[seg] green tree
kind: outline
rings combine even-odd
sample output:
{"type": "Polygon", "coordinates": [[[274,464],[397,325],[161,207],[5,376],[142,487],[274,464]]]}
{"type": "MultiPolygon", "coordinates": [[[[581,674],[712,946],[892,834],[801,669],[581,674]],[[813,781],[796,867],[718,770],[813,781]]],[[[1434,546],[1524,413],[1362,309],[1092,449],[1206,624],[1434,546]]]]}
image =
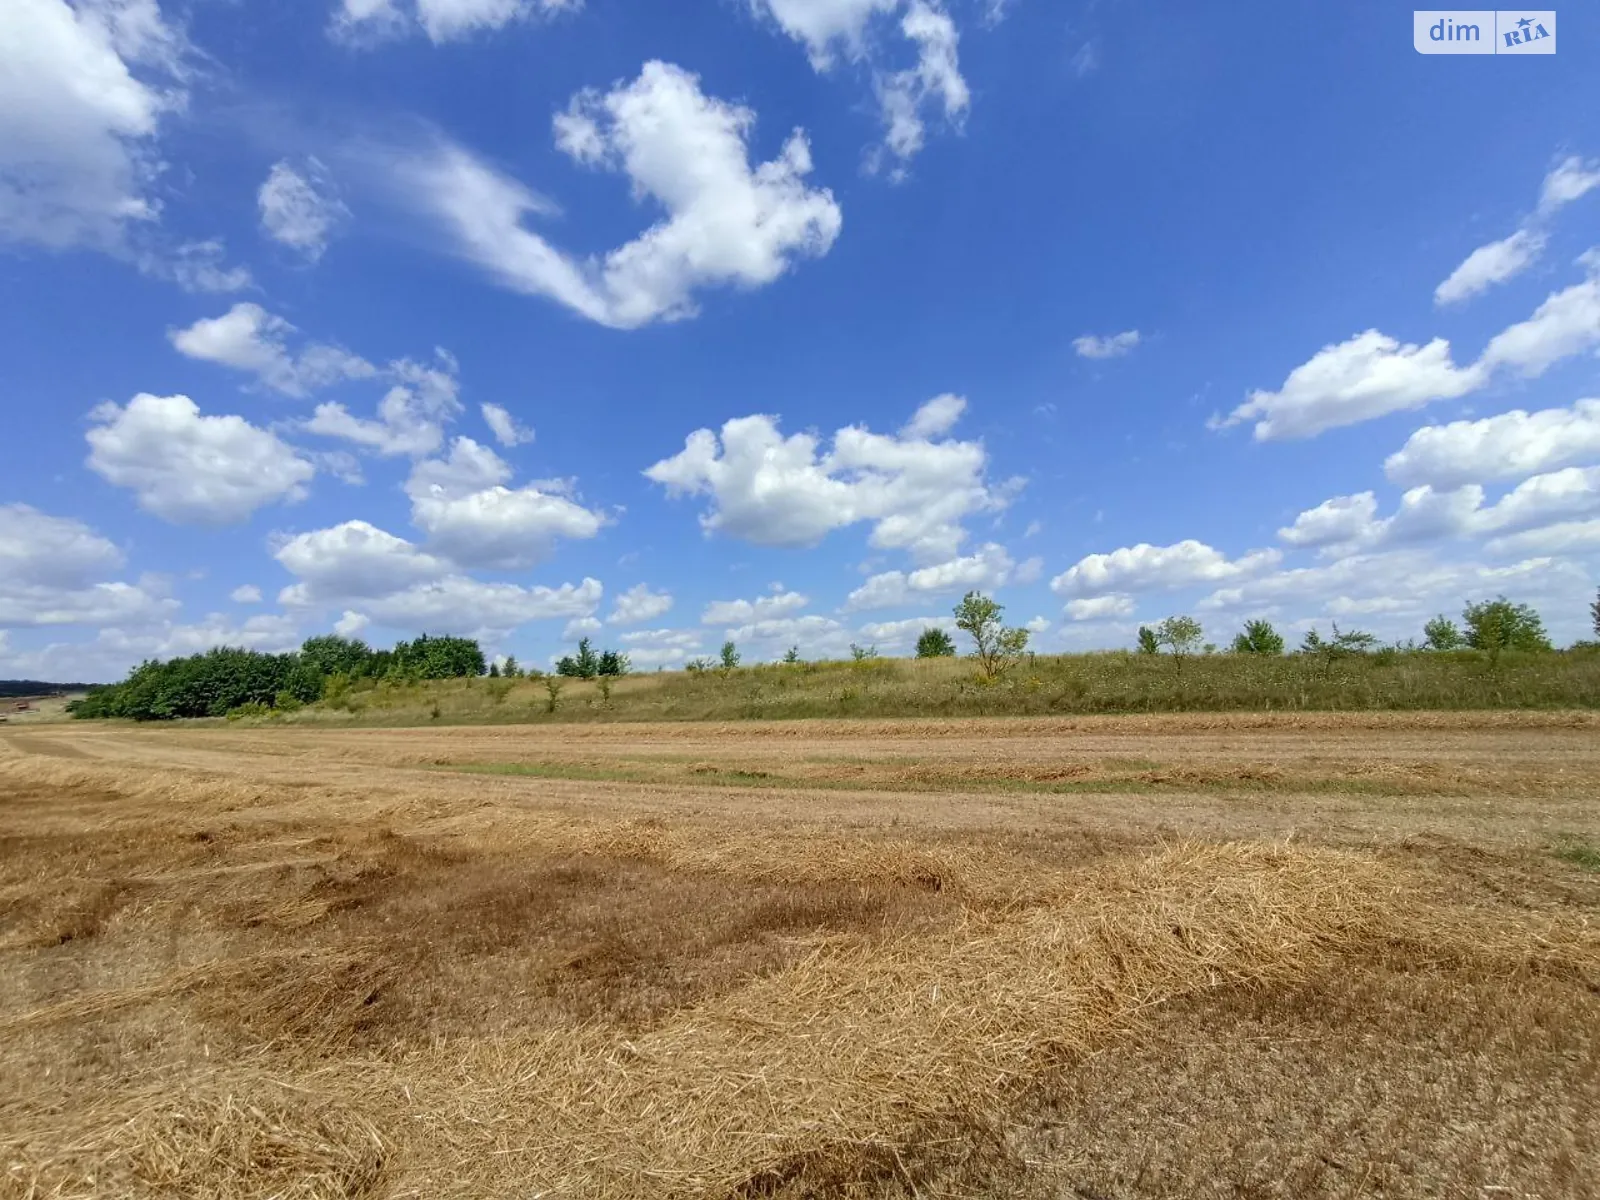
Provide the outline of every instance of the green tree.
{"type": "Polygon", "coordinates": [[[1138,653],[1149,655],[1155,655],[1159,653],[1160,645],[1155,629],[1142,625],[1138,629],[1137,642],[1137,649],[1138,653]]]}
{"type": "Polygon", "coordinates": [[[1593,630],[1597,638],[1600,638],[1600,591],[1597,591],[1597,599],[1591,604],[1590,609],[1593,630]]]}
{"type": "Polygon", "coordinates": [[[1525,604],[1513,604],[1502,595],[1494,600],[1467,605],[1463,612],[1466,642],[1471,648],[1488,652],[1492,662],[1497,662],[1500,653],[1507,649],[1523,651],[1546,651],[1553,648],[1538,612],[1525,604]]]}
{"type": "Polygon", "coordinates": [[[603,677],[617,677],[627,674],[630,669],[630,662],[627,654],[608,649],[602,652],[599,657],[597,674],[603,677]]]}
{"type": "Polygon", "coordinates": [[[1426,646],[1431,650],[1446,651],[1457,649],[1463,644],[1462,634],[1456,624],[1442,613],[1425,624],[1424,630],[1426,646]]]}
{"type": "Polygon", "coordinates": [[[1256,619],[1247,622],[1243,631],[1235,637],[1232,647],[1234,653],[1270,656],[1282,655],[1285,647],[1284,639],[1269,622],[1263,619],[1256,619]]]}
{"type": "Polygon", "coordinates": [[[565,679],[557,675],[544,676],[544,684],[547,695],[546,707],[545,711],[552,714],[556,712],[561,692],[565,685],[565,679]]]}
{"type": "Polygon", "coordinates": [[[514,655],[508,655],[504,663],[501,668],[501,673],[503,677],[514,679],[522,677],[522,671],[514,655]]]}
{"type": "Polygon", "coordinates": [[[601,656],[595,652],[588,637],[584,637],[579,642],[576,656],[563,656],[557,663],[556,674],[590,680],[595,678],[600,672],[601,656]]]}
{"type": "Polygon", "coordinates": [[[488,677],[497,679],[501,677],[501,670],[499,664],[492,661],[489,666],[488,673],[488,677]]]}
{"type": "Polygon", "coordinates": [[[1176,668],[1181,673],[1183,661],[1199,649],[1203,636],[1203,629],[1198,621],[1188,615],[1176,615],[1164,619],[1155,628],[1155,639],[1158,647],[1165,647],[1172,654],[1176,668]]]}
{"type": "Polygon", "coordinates": [[[1002,619],[1004,609],[1002,605],[976,591],[969,591],[953,610],[957,627],[973,639],[976,655],[985,679],[994,679],[1013,666],[1025,651],[1029,635],[1025,628],[1005,628],[1002,619]]]}
{"type": "Polygon", "coordinates": [[[323,635],[308,639],[301,645],[300,660],[322,675],[344,674],[351,677],[358,677],[367,674],[374,653],[363,641],[335,635],[323,635]]]}
{"type": "Polygon", "coordinates": [[[1330,677],[1334,665],[1339,659],[1368,652],[1377,644],[1376,635],[1361,631],[1340,631],[1336,623],[1331,624],[1332,634],[1330,638],[1323,639],[1314,628],[1307,632],[1300,647],[1301,652],[1320,659],[1324,668],[1324,678],[1330,677]]]}
{"type": "Polygon", "coordinates": [[[956,656],[956,646],[954,640],[946,630],[938,627],[928,627],[919,635],[916,645],[916,658],[934,658],[956,656]]]}
{"type": "Polygon", "coordinates": [[[738,651],[736,645],[732,640],[727,640],[722,646],[720,652],[720,665],[722,673],[725,677],[738,667],[741,660],[741,656],[738,651]]]}
{"type": "Polygon", "coordinates": [[[794,665],[799,664],[801,660],[797,646],[791,646],[785,653],[783,657],[782,662],[789,665],[794,665]]]}
{"type": "Polygon", "coordinates": [[[878,657],[875,645],[862,646],[851,642],[849,649],[851,653],[852,661],[859,662],[867,661],[878,657]]]}

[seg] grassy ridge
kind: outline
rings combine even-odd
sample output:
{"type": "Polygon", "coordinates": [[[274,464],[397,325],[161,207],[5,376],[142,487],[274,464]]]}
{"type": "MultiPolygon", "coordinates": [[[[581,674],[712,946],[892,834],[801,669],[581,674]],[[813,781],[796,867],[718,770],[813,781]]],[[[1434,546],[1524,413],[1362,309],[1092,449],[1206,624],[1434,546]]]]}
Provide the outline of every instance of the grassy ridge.
{"type": "Polygon", "coordinates": [[[1391,652],[1353,656],[1331,666],[1305,656],[1214,655],[1191,658],[1179,669],[1170,657],[1107,653],[1033,657],[996,683],[984,682],[970,659],[897,659],[754,666],[731,672],[645,672],[617,680],[607,701],[596,682],[567,681],[551,714],[543,680],[446,680],[412,685],[376,683],[278,720],[389,725],[452,723],[769,719],[864,716],[1029,715],[1203,711],[1425,710],[1600,707],[1600,656],[1590,651],[1505,654],[1496,663],[1475,652],[1391,652]]]}

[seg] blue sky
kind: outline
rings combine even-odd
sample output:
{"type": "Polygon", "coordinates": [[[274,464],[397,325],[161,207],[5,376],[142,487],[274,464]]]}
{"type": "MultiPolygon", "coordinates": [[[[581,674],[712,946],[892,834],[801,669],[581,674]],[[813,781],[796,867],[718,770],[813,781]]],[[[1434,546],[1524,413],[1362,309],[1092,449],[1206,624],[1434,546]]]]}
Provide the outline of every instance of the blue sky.
{"type": "Polygon", "coordinates": [[[1043,651],[1128,645],[1139,622],[1192,611],[1218,643],[1261,614],[1293,632],[1330,623],[1416,637],[1426,617],[1499,592],[1538,605],[1559,641],[1583,636],[1600,568],[1600,12],[1562,9],[1558,55],[1423,57],[1411,48],[1411,12],[1389,4],[1196,6],[1136,0],[692,0],[307,0],[266,5],[220,0],[11,0],[0,50],[0,675],[109,680],[137,661],[228,643],[278,650],[335,627],[381,644],[426,631],[478,635],[492,651],[540,664],[586,633],[653,669],[739,641],[748,659],[842,654],[853,641],[901,654],[970,587],[996,594],[1043,651]]]}

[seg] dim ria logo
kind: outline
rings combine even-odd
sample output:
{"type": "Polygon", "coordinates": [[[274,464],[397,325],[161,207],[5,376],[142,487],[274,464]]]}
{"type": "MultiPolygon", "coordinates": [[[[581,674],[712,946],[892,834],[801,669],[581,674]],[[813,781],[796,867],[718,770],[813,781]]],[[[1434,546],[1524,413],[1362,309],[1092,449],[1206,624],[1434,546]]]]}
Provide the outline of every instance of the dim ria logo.
{"type": "Polygon", "coordinates": [[[1421,54],[1554,54],[1556,50],[1556,13],[1552,10],[1416,10],[1414,14],[1414,47],[1421,54]]]}

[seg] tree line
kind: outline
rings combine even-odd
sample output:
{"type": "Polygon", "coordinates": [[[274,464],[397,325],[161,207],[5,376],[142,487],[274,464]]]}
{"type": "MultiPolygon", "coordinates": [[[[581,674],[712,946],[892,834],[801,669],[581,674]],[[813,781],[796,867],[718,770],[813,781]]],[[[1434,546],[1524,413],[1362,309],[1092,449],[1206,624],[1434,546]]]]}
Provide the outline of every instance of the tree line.
{"type": "Polygon", "coordinates": [[[412,641],[400,641],[390,650],[374,650],[361,640],[329,635],[309,638],[298,651],[277,654],[222,646],[199,654],[164,661],[146,660],[119,683],[95,688],[68,708],[81,718],[127,718],[141,721],[223,716],[242,708],[290,710],[321,700],[331,680],[367,678],[406,682],[484,675],[486,658],[476,640],[424,635],[412,641]]]}

